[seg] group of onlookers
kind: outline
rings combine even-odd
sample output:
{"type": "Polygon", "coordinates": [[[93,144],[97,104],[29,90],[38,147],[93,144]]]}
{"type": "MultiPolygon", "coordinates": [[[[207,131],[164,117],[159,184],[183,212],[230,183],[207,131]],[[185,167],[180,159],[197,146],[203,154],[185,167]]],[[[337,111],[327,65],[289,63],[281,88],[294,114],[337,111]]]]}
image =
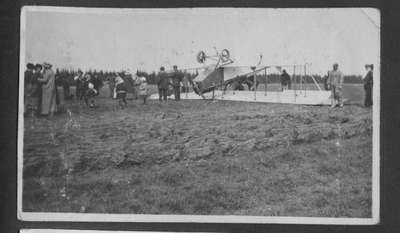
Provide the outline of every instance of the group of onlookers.
{"type": "Polygon", "coordinates": [[[120,107],[124,109],[127,105],[127,100],[126,100],[128,92],[129,92],[128,87],[132,90],[130,92],[137,97],[143,100],[143,104],[145,104],[148,96],[148,86],[146,77],[142,76],[138,73],[134,74],[128,71],[122,71],[124,72],[117,73],[115,77],[110,77],[108,83],[110,90],[111,97],[117,100],[120,107]]]}
{"type": "Polygon", "coordinates": [[[42,64],[36,64],[28,63],[24,76],[24,113],[26,114],[30,113],[39,115],[40,116],[52,116],[56,112],[59,101],[56,85],[56,80],[54,71],[52,69],[52,65],[46,62],[42,64]]]}
{"type": "MultiPolygon", "coordinates": [[[[45,62],[37,65],[28,62],[24,76],[24,113],[34,113],[40,116],[51,116],[55,113],[60,102],[60,98],[57,88],[57,82],[61,82],[64,90],[64,100],[72,99],[73,95],[70,92],[70,84],[68,72],[53,72],[51,64],[45,62]]],[[[128,92],[132,92],[137,97],[143,100],[143,104],[146,104],[148,94],[147,79],[139,73],[133,74],[127,71],[112,73],[100,77],[99,74],[86,72],[85,75],[80,69],[73,78],[76,87],[75,96],[78,101],[84,101],[88,107],[94,107],[95,103],[94,98],[99,95],[100,89],[103,85],[103,80],[108,81],[111,97],[117,100],[122,109],[128,105],[126,100],[128,92]]],[[[189,92],[189,85],[191,82],[191,76],[189,73],[180,71],[175,64],[172,72],[167,73],[164,67],[161,67],[159,72],[156,76],[156,81],[160,101],[167,101],[169,95],[173,94],[176,101],[180,101],[181,92],[189,92]]],[[[332,102],[331,107],[343,106],[342,90],[344,79],[344,75],[338,68],[338,64],[334,63],[325,80],[325,89],[332,91],[332,102]]],[[[368,107],[372,106],[373,68],[373,64],[366,64],[365,68],[367,72],[363,78],[365,94],[364,106],[368,107]]],[[[291,89],[291,76],[283,69],[280,77],[281,89],[284,90],[291,89]]],[[[239,90],[242,88],[234,88],[241,85],[233,85],[233,88],[239,90]]],[[[250,82],[249,90],[253,84],[250,82]]]]}
{"type": "MultiPolygon", "coordinates": [[[[342,92],[344,80],[344,74],[337,68],[339,67],[337,63],[335,63],[332,70],[328,71],[328,74],[326,82],[327,84],[327,89],[331,90],[332,94],[332,102],[331,107],[333,108],[337,106],[343,107],[343,103],[342,92]]],[[[365,95],[364,104],[365,107],[372,107],[372,98],[373,76],[373,68],[374,68],[373,64],[365,64],[365,68],[367,72],[363,79],[365,95]]]]}
{"type": "Polygon", "coordinates": [[[94,107],[94,97],[100,94],[100,89],[103,85],[102,80],[96,75],[92,75],[88,73],[84,74],[80,69],[77,74],[74,78],[76,88],[75,95],[78,101],[79,100],[84,100],[87,106],[92,107],[94,107]]]}
{"type": "Polygon", "coordinates": [[[83,71],[78,70],[77,75],[71,79],[72,72],[60,71],[58,69],[54,72],[51,64],[45,62],[42,64],[36,64],[28,63],[24,75],[24,114],[31,114],[39,116],[53,116],[59,109],[62,97],[59,92],[57,86],[63,86],[63,100],[69,100],[73,98],[73,96],[70,91],[71,80],[75,83],[76,88],[75,95],[77,100],[84,100],[87,106],[92,107],[94,106],[94,102],[93,98],[99,94],[99,91],[102,85],[102,81],[95,73],[94,75],[89,73],[83,74],[83,71]]]}
{"type": "Polygon", "coordinates": [[[165,67],[161,67],[159,72],[156,78],[157,88],[158,86],[159,101],[167,101],[169,94],[169,90],[172,89],[173,91],[175,101],[179,101],[180,100],[181,92],[189,92],[189,86],[190,82],[191,82],[189,73],[185,72],[179,71],[177,66],[175,65],[173,66],[173,70],[170,74],[165,71],[165,67]]]}
{"type": "MultiPolygon", "coordinates": [[[[342,72],[338,69],[339,65],[335,63],[332,70],[328,71],[328,74],[324,80],[324,85],[326,90],[330,90],[332,94],[331,97],[332,102],[331,105],[332,108],[337,107],[343,107],[342,91],[344,80],[344,76],[342,72]]],[[[372,106],[372,97],[373,75],[373,64],[366,64],[365,68],[367,72],[363,79],[365,94],[364,106],[368,107],[372,106]]],[[[289,75],[284,68],[280,77],[281,87],[282,91],[285,90],[291,89],[291,79],[289,75]]]]}

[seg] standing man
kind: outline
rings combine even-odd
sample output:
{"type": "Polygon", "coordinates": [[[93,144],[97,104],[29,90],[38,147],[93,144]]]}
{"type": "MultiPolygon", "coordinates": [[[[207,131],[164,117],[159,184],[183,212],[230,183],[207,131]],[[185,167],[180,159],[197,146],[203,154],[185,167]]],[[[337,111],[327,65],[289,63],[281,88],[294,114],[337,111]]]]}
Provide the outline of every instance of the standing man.
{"type": "Polygon", "coordinates": [[[118,100],[119,105],[123,110],[127,105],[126,97],[127,93],[127,89],[124,82],[123,78],[121,77],[122,73],[122,71],[115,79],[115,86],[114,95],[117,100],[118,100]]]}
{"type": "Polygon", "coordinates": [[[32,86],[33,72],[34,66],[32,63],[28,63],[26,67],[27,68],[25,72],[24,73],[24,113],[26,113],[32,110],[32,107],[31,99],[29,98],[32,91],[32,86]]]}
{"type": "Polygon", "coordinates": [[[63,88],[64,94],[64,100],[68,100],[71,99],[70,90],[70,86],[68,73],[64,70],[65,71],[62,71],[60,76],[63,88]]]}
{"type": "Polygon", "coordinates": [[[163,101],[161,100],[167,101],[167,93],[170,82],[169,78],[166,72],[164,67],[162,67],[161,66],[160,71],[158,74],[157,81],[159,96],[159,101],[163,101]]]}
{"type": "Polygon", "coordinates": [[[38,115],[40,115],[41,111],[42,95],[42,83],[38,80],[42,78],[42,65],[40,64],[36,64],[35,67],[35,71],[33,75],[33,79],[35,84],[33,88],[34,88],[33,95],[35,97],[36,113],[38,115]]]}
{"type": "Polygon", "coordinates": [[[283,90],[287,90],[290,89],[291,83],[290,77],[288,73],[287,73],[285,69],[283,69],[280,79],[282,92],[283,90]]]}
{"type": "Polygon", "coordinates": [[[44,116],[48,116],[52,117],[56,111],[56,93],[55,78],[55,74],[53,70],[51,69],[52,65],[48,63],[44,62],[46,63],[43,63],[44,70],[43,75],[44,76],[37,80],[42,83],[43,83],[42,88],[42,96],[41,115],[44,116]]]}
{"type": "Polygon", "coordinates": [[[328,74],[328,86],[330,87],[332,94],[332,103],[331,108],[335,108],[338,104],[339,107],[343,107],[342,96],[342,88],[344,80],[344,76],[342,72],[338,69],[338,64],[336,63],[334,64],[333,65],[333,70],[329,71],[328,74]]]}
{"type": "Polygon", "coordinates": [[[364,103],[365,107],[371,107],[373,103],[372,100],[372,96],[373,78],[373,64],[367,64],[365,66],[367,73],[363,79],[364,85],[365,95],[365,99],[364,103]]]}
{"type": "Polygon", "coordinates": [[[183,74],[179,71],[177,66],[175,64],[173,67],[172,82],[172,84],[174,92],[175,101],[179,101],[180,99],[180,91],[181,83],[183,79],[183,74]]]}
{"type": "Polygon", "coordinates": [[[81,100],[81,98],[83,95],[83,84],[84,80],[83,73],[81,70],[78,70],[78,72],[77,76],[74,77],[74,79],[76,82],[76,89],[75,93],[77,100],[81,100]]]}
{"type": "Polygon", "coordinates": [[[108,84],[109,90],[109,97],[112,98],[113,98],[114,94],[115,80],[116,75],[112,74],[108,74],[107,77],[108,84]]]}
{"type": "Polygon", "coordinates": [[[185,70],[183,77],[182,84],[183,84],[182,91],[184,93],[188,93],[189,91],[190,74],[185,70]]]}

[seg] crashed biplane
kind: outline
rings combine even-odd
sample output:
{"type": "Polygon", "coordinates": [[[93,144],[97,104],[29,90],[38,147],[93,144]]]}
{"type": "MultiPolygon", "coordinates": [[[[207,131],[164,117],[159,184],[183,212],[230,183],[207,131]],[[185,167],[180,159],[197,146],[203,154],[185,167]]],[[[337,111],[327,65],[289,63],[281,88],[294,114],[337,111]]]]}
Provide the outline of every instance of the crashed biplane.
{"type": "MultiPolygon", "coordinates": [[[[208,99],[255,102],[278,103],[300,104],[313,105],[331,105],[331,92],[321,88],[313,76],[307,73],[306,69],[309,64],[297,65],[260,65],[262,61],[262,54],[258,63],[253,66],[233,66],[234,61],[226,48],[220,52],[216,51],[215,55],[209,56],[203,51],[199,52],[196,57],[197,61],[201,64],[203,64],[202,71],[195,77],[191,81],[194,93],[182,93],[181,99],[208,99]],[[268,81],[268,73],[273,69],[279,71],[284,68],[289,69],[293,69],[292,78],[294,82],[293,88],[289,90],[277,91],[267,91],[268,81]],[[257,77],[260,73],[265,77],[264,84],[264,90],[257,90],[259,82],[257,77]],[[247,84],[249,90],[242,90],[234,88],[229,89],[234,83],[247,84]],[[309,85],[305,85],[304,80],[306,76],[311,78],[316,88],[310,91],[309,85]],[[305,71],[303,74],[295,74],[296,69],[305,71]],[[204,65],[206,60],[210,60],[214,61],[212,64],[204,65]]],[[[155,94],[154,99],[159,97],[155,94]]]]}

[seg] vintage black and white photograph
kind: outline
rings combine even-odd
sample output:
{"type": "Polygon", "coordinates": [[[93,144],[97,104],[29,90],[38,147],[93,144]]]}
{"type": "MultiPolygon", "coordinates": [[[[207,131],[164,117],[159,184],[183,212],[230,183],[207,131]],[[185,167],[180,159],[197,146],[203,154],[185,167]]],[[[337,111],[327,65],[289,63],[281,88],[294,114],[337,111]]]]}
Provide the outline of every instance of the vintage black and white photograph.
{"type": "Polygon", "coordinates": [[[379,136],[380,88],[380,13],[378,9],[367,8],[97,8],[26,6],[21,9],[21,26],[18,147],[18,211],[20,219],[36,221],[88,221],[284,223],[327,224],[375,224],[379,222],[379,136]]]}

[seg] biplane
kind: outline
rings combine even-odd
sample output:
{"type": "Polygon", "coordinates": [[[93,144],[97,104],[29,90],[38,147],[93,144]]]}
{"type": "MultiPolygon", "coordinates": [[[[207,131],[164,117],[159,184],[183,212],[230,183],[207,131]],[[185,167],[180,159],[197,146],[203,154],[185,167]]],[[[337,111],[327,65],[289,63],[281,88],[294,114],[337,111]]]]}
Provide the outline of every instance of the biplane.
{"type": "MultiPolygon", "coordinates": [[[[209,99],[220,100],[241,101],[256,102],[279,103],[315,105],[331,105],[331,91],[323,90],[318,83],[313,75],[307,73],[307,69],[311,64],[275,65],[262,65],[262,55],[260,55],[258,63],[252,66],[233,66],[234,61],[231,57],[230,53],[226,48],[220,52],[216,51],[214,55],[207,55],[204,51],[200,51],[196,57],[197,62],[203,65],[200,72],[190,81],[194,92],[181,94],[181,99],[209,99]],[[281,73],[282,69],[293,69],[292,76],[293,84],[291,89],[275,91],[267,90],[268,82],[268,73],[273,71],[281,73]],[[238,83],[241,85],[246,84],[249,90],[242,90],[245,88],[232,88],[232,85],[238,83]],[[264,90],[258,90],[259,80],[259,76],[263,77],[264,90]],[[311,78],[314,89],[304,82],[306,77],[311,78]],[[212,60],[211,64],[206,64],[206,60],[212,60]]],[[[159,96],[156,94],[150,98],[156,99],[159,96]]]]}

